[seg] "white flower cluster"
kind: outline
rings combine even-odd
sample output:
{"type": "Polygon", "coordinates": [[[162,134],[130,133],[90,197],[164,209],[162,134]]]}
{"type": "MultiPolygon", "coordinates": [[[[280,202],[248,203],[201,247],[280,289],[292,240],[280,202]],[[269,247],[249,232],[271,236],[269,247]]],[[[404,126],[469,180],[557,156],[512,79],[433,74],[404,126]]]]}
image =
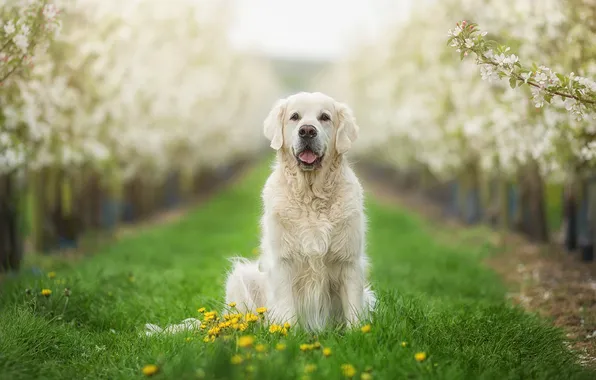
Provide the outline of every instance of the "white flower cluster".
{"type": "MultiPolygon", "coordinates": [[[[462,21],[452,30],[448,32],[451,47],[457,47],[456,51],[461,53],[462,58],[472,52],[476,54],[476,61],[480,66],[481,77],[490,82],[495,79],[508,78],[511,86],[515,87],[519,84],[526,84],[531,86],[532,97],[537,108],[543,107],[545,102],[550,103],[553,96],[562,98],[566,103],[565,109],[573,115],[577,121],[582,121],[585,114],[591,111],[595,113],[594,117],[596,121],[596,93],[593,89],[596,83],[587,78],[581,77],[575,77],[573,73],[566,77],[543,65],[532,69],[523,68],[519,62],[519,58],[513,54],[508,56],[503,53],[495,54],[484,39],[487,33],[481,31],[473,24],[462,21]]],[[[503,47],[499,46],[498,49],[505,52],[509,51],[511,47],[503,47]]],[[[494,40],[489,43],[494,44],[494,40]]]]}
{"type": "Polygon", "coordinates": [[[578,94],[588,96],[595,84],[590,78],[596,74],[595,50],[593,44],[595,28],[582,27],[582,38],[568,39],[569,33],[578,33],[576,27],[582,6],[589,7],[592,0],[574,0],[572,5],[563,0],[489,0],[481,2],[470,0],[448,0],[439,2],[422,2],[416,6],[409,20],[388,30],[383,40],[355,51],[353,56],[318,78],[318,85],[337,97],[353,103],[363,132],[355,147],[356,154],[382,160],[397,167],[408,168],[420,165],[426,166],[436,175],[451,178],[477,163],[487,175],[497,172],[515,175],[526,163],[538,164],[542,174],[550,181],[561,181],[570,168],[586,162],[596,164],[596,145],[589,139],[596,127],[594,120],[586,115],[586,106],[573,98],[565,100],[541,90],[550,86],[570,86],[556,72],[581,72],[582,76],[571,80],[583,86],[578,94]],[[508,40],[515,50],[482,44],[494,34],[508,40]],[[542,66],[520,72],[520,57],[536,62],[548,63],[553,69],[542,66]],[[472,19],[492,34],[477,30],[471,35],[465,29],[469,24],[457,22],[463,18],[472,19]],[[481,49],[484,55],[479,62],[464,57],[481,49]],[[446,44],[445,30],[452,45],[446,44]],[[454,48],[458,49],[462,62],[454,52],[454,48]],[[516,81],[498,80],[511,77],[516,81]],[[523,84],[531,81],[535,86],[523,84]],[[551,106],[542,107],[548,101],[551,106]]]}
{"type": "Polygon", "coordinates": [[[23,68],[27,68],[33,65],[35,57],[43,53],[47,47],[47,43],[60,31],[60,23],[58,19],[58,8],[49,0],[20,0],[18,1],[0,1],[0,84],[23,68]]]}
{"type": "MultiPolygon", "coordinates": [[[[98,0],[55,0],[43,5],[44,18],[61,17],[61,31],[25,77],[7,83],[0,91],[1,114],[4,121],[0,127],[0,174],[22,169],[37,170],[50,167],[74,171],[88,168],[126,180],[136,176],[158,180],[172,170],[191,172],[226,164],[241,156],[254,153],[264,146],[259,127],[262,118],[278,94],[278,85],[271,69],[259,58],[235,52],[227,41],[229,11],[227,2],[208,0],[146,0],[140,1],[98,0]]],[[[16,22],[16,30],[23,30],[16,22]]]]}

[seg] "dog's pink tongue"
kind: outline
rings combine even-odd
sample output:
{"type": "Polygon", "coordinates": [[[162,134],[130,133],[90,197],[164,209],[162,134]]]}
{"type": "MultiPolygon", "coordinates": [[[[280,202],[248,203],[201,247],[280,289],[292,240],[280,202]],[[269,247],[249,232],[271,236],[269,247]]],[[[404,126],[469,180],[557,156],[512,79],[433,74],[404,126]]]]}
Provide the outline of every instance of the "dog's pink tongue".
{"type": "Polygon", "coordinates": [[[309,151],[304,151],[299,154],[299,159],[304,162],[308,164],[310,164],[314,163],[317,158],[317,157],[313,152],[309,151]]]}

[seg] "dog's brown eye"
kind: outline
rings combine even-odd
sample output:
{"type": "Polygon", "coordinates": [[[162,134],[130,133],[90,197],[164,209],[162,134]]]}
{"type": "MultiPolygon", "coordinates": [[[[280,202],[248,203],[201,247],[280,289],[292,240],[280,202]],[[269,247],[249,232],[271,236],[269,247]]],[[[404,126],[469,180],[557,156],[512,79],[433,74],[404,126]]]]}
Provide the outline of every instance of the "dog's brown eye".
{"type": "Polygon", "coordinates": [[[322,121],[329,121],[330,119],[329,115],[325,113],[324,113],[320,115],[319,120],[322,121]]]}
{"type": "Polygon", "coordinates": [[[300,117],[298,113],[293,113],[290,118],[290,120],[296,121],[300,119],[300,117]]]}

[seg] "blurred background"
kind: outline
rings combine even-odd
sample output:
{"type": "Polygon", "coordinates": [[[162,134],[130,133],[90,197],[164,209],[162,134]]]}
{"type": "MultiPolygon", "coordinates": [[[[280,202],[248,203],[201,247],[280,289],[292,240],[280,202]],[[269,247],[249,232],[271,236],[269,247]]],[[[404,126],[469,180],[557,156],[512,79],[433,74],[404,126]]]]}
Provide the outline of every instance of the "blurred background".
{"type": "Polygon", "coordinates": [[[546,65],[556,71],[596,78],[596,2],[592,0],[418,0],[318,1],[212,0],[15,0],[1,3],[0,96],[0,271],[18,270],[25,251],[81,250],[109,237],[121,224],[135,223],[192,201],[270,151],[262,133],[262,121],[276,99],[300,91],[322,91],[352,106],[362,131],[352,153],[363,175],[384,183],[397,191],[410,191],[433,202],[449,215],[471,224],[484,223],[519,232],[538,242],[556,242],[592,261],[596,195],[593,183],[596,125],[591,113],[576,118],[561,102],[538,108],[528,87],[510,88],[508,81],[486,81],[471,56],[461,62],[458,53],[447,44],[448,31],[463,19],[475,22],[492,38],[507,45],[527,64],[546,65]]]}

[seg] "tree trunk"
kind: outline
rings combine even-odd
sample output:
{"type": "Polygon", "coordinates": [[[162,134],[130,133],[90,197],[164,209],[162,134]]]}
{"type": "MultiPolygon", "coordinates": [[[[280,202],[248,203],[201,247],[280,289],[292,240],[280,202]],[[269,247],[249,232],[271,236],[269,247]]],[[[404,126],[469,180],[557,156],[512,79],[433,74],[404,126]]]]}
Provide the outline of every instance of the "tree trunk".
{"type": "Polygon", "coordinates": [[[590,209],[591,203],[590,196],[592,191],[591,181],[589,180],[583,179],[581,183],[581,198],[579,206],[578,219],[578,247],[580,251],[582,261],[593,261],[593,243],[592,245],[593,238],[593,234],[590,221],[590,209]]]}
{"type": "Polygon", "coordinates": [[[531,240],[537,242],[547,242],[549,238],[548,224],[546,214],[545,189],[544,183],[539,171],[537,163],[531,162],[520,171],[519,179],[520,199],[520,217],[519,230],[523,233],[531,240]]]}
{"type": "Polygon", "coordinates": [[[501,174],[498,183],[498,190],[499,206],[498,219],[499,229],[501,236],[501,240],[502,244],[506,244],[506,236],[509,229],[511,216],[510,198],[509,183],[505,175],[501,174]]]}
{"type": "Polygon", "coordinates": [[[55,235],[53,238],[56,242],[55,248],[61,249],[66,248],[75,248],[81,235],[84,230],[83,225],[83,221],[80,215],[80,209],[72,206],[76,206],[77,187],[73,177],[61,169],[57,174],[55,185],[56,189],[53,193],[55,198],[49,211],[51,216],[52,230],[55,235]]]}
{"type": "Polygon", "coordinates": [[[462,181],[464,186],[463,191],[464,202],[463,205],[463,214],[465,223],[470,224],[475,224],[481,222],[482,214],[481,195],[479,171],[477,165],[474,163],[470,163],[466,169],[462,181]]]}
{"type": "Polygon", "coordinates": [[[588,195],[588,234],[589,232],[588,239],[589,245],[582,253],[582,261],[592,262],[594,259],[594,250],[596,247],[596,176],[592,176],[588,182],[587,197],[588,195]]]}
{"type": "Polygon", "coordinates": [[[0,272],[15,271],[19,270],[23,255],[23,236],[20,226],[21,216],[20,203],[21,199],[18,196],[19,192],[16,188],[14,177],[8,175],[4,175],[0,177],[0,272]]]}
{"type": "Polygon", "coordinates": [[[564,243],[568,252],[574,252],[577,248],[577,200],[576,191],[573,182],[570,182],[565,185],[564,192],[563,213],[565,229],[565,234],[564,243]]]}

